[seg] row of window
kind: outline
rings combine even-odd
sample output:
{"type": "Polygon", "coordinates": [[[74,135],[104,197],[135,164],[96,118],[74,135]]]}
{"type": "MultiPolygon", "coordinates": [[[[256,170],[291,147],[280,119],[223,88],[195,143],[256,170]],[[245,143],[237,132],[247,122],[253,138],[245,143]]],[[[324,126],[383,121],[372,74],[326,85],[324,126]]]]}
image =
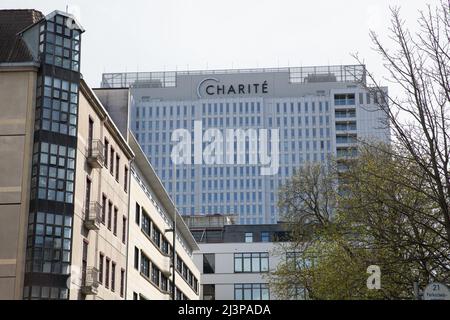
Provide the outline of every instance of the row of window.
{"type": "Polygon", "coordinates": [[[238,254],[234,254],[234,273],[243,273],[247,272],[250,273],[269,272],[269,257],[268,253],[240,253],[238,254]]]}
{"type": "Polygon", "coordinates": [[[254,283],[250,284],[234,284],[234,300],[270,300],[270,293],[268,284],[264,283],[254,283]]]}
{"type": "MultiPolygon", "coordinates": [[[[100,253],[99,256],[99,275],[98,273],[99,278],[98,280],[100,284],[104,285],[105,288],[109,289],[114,293],[116,289],[116,271],[117,273],[116,263],[102,253],[100,253]]],[[[120,286],[119,291],[120,297],[124,297],[125,287],[125,270],[120,268],[120,286]]]]}
{"type": "MultiPolygon", "coordinates": [[[[135,213],[135,221],[137,225],[139,225],[142,231],[160,251],[169,257],[172,253],[172,247],[169,242],[156,225],[152,220],[149,215],[141,205],[136,202],[135,213]]],[[[184,262],[181,257],[177,255],[176,264],[176,269],[180,274],[183,278],[190,286],[195,292],[198,292],[198,280],[184,262]]],[[[135,266],[139,265],[138,264],[136,254],[135,257],[135,266]]],[[[155,272],[159,272],[159,270],[155,270],[155,272]]],[[[142,259],[141,261],[141,267],[142,265],[142,259]]],[[[135,250],[135,255],[137,252],[135,250]]],[[[146,276],[148,275],[144,273],[146,276]]],[[[141,255],[142,258],[142,252],[141,255]]]]}
{"type": "MultiPolygon", "coordinates": [[[[190,300],[177,286],[175,289],[175,300],[190,300]]],[[[133,292],[133,300],[148,300],[150,299],[141,294],[136,293],[138,292],[133,292]]],[[[169,292],[172,292],[172,281],[168,280],[169,286],[169,292]]]]}
{"type": "Polygon", "coordinates": [[[147,236],[157,248],[167,255],[170,255],[172,251],[172,247],[169,243],[165,236],[164,236],[156,225],[151,219],[149,215],[142,206],[136,203],[135,212],[135,220],[136,224],[140,226],[143,233],[147,235],[147,236]]]}
{"type": "MultiPolygon", "coordinates": [[[[234,273],[254,273],[269,272],[269,256],[268,252],[255,252],[251,253],[234,253],[234,273]]],[[[203,274],[211,274],[215,273],[215,253],[209,253],[207,254],[203,254],[203,274]]],[[[268,239],[268,235],[264,235],[264,240],[262,235],[263,242],[268,239]]],[[[246,242],[251,242],[247,239],[250,235],[249,232],[246,236],[246,242]]]]}
{"type": "MultiPolygon", "coordinates": [[[[104,138],[103,150],[104,162],[104,166],[109,169],[110,172],[117,182],[120,183],[119,178],[120,180],[120,158],[119,153],[115,151],[113,145],[110,146],[108,139],[104,138]]],[[[91,117],[89,117],[88,138],[88,148],[90,153],[93,147],[93,143],[94,121],[91,117]]],[[[125,192],[128,192],[128,184],[129,168],[125,164],[123,174],[123,187],[125,192]]]]}
{"type": "Polygon", "coordinates": [[[198,280],[193,274],[191,270],[187,266],[182,259],[182,258],[177,255],[176,258],[176,269],[182,277],[197,294],[198,292],[198,280]]]}
{"type": "MultiPolygon", "coordinates": [[[[270,300],[270,292],[269,287],[267,283],[240,283],[234,285],[234,300],[270,300]]],[[[216,300],[215,288],[215,284],[204,284],[203,287],[203,300],[216,300]]]]}
{"type": "MultiPolygon", "coordinates": [[[[253,114],[262,112],[260,102],[237,102],[227,103],[214,103],[202,104],[202,111],[203,115],[232,114],[242,113],[253,114]]],[[[188,116],[189,108],[186,106],[144,106],[136,107],[135,114],[137,118],[141,117],[178,116],[188,116]]],[[[317,111],[321,113],[329,111],[329,105],[328,101],[320,102],[311,101],[313,102],[292,102],[276,103],[276,112],[279,113],[297,112],[299,113],[303,112],[307,113],[311,111],[314,113],[317,111]]],[[[190,110],[191,116],[195,116],[195,106],[192,105],[190,110]]]]}
{"type": "MultiPolygon", "coordinates": [[[[364,93],[359,93],[359,104],[370,104],[373,102],[374,104],[378,104],[380,100],[383,102],[387,99],[384,93],[371,93],[367,92],[365,95],[365,100],[367,101],[364,101],[364,93]]],[[[335,105],[355,105],[355,94],[335,94],[334,99],[335,105]]]]}
{"type": "MultiPolygon", "coordinates": [[[[112,231],[116,237],[118,233],[118,215],[119,217],[118,209],[112,202],[108,200],[105,194],[103,194],[102,197],[101,220],[102,224],[107,226],[108,230],[112,231]]],[[[127,220],[126,216],[122,216],[122,226],[121,239],[124,244],[126,243],[127,231],[127,220]]]]}
{"type": "MultiPolygon", "coordinates": [[[[137,120],[135,123],[135,130],[139,135],[141,142],[146,142],[146,130],[158,131],[162,130],[161,135],[161,139],[165,141],[167,132],[164,131],[180,128],[189,129],[193,129],[194,125],[194,121],[180,120],[174,120],[170,121],[164,120],[157,121],[137,120]]],[[[279,117],[274,118],[270,117],[267,118],[268,123],[268,127],[272,128],[276,126],[278,128],[286,127],[309,126],[326,126],[330,124],[330,116],[318,116],[279,117]]],[[[210,118],[201,120],[204,128],[213,127],[243,127],[262,126],[262,118],[258,116],[259,117],[244,118],[240,117],[224,118],[210,118]]],[[[148,133],[148,142],[156,141],[155,142],[159,141],[159,132],[153,132],[153,134],[148,133]]]]}

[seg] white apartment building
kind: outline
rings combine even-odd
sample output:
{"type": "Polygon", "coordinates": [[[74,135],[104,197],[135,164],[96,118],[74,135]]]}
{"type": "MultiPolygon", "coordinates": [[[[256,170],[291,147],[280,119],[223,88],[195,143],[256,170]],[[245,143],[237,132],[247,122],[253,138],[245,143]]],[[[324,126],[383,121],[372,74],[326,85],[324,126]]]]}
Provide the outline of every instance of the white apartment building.
{"type": "Polygon", "coordinates": [[[233,216],[209,215],[207,216],[192,216],[184,217],[199,245],[200,250],[194,253],[194,261],[201,273],[201,299],[206,300],[276,300],[277,296],[270,290],[268,273],[275,270],[280,263],[286,259],[286,255],[279,243],[286,240],[287,232],[282,224],[262,225],[233,225],[233,216]]]}
{"type": "Polygon", "coordinates": [[[168,300],[172,298],[173,274],[172,262],[173,256],[173,222],[176,218],[175,271],[175,300],[199,300],[200,289],[199,285],[200,273],[193,261],[193,251],[199,249],[195,240],[184,222],[155,172],[134,137],[130,133],[129,142],[135,156],[131,166],[130,189],[130,213],[128,247],[128,268],[127,299],[140,300],[148,299],[157,300],[168,300]]]}

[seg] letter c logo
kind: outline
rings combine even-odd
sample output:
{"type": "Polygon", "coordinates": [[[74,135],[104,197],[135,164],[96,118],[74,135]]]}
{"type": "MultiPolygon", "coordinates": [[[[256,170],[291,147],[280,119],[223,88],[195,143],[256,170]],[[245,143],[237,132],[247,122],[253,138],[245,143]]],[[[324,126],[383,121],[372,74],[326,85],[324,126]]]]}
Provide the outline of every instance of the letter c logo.
{"type": "Polygon", "coordinates": [[[200,91],[202,84],[203,84],[208,81],[220,82],[219,81],[219,80],[215,78],[205,78],[207,79],[203,79],[198,85],[197,90],[197,94],[198,98],[202,98],[200,91]]]}

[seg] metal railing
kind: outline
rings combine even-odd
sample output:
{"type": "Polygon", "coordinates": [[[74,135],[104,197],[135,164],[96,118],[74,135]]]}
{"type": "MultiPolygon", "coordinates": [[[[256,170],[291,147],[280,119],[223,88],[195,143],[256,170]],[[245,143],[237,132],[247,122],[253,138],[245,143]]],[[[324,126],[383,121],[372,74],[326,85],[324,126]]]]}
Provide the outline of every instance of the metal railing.
{"type": "Polygon", "coordinates": [[[264,73],[268,73],[287,72],[291,83],[339,82],[366,83],[366,70],[365,65],[333,65],[331,66],[284,67],[280,68],[263,68],[241,69],[194,70],[192,71],[174,71],[152,72],[133,72],[111,73],[103,73],[101,85],[102,88],[117,88],[140,87],[160,88],[173,87],[177,86],[177,76],[233,74],[264,73]]]}
{"type": "Polygon", "coordinates": [[[97,268],[93,267],[88,267],[84,272],[83,270],[82,279],[82,284],[81,289],[84,295],[93,295],[97,294],[99,283],[98,276],[99,278],[99,271],[97,268]]]}
{"type": "Polygon", "coordinates": [[[104,155],[104,146],[101,140],[93,140],[88,144],[87,151],[87,159],[91,166],[95,167],[99,167],[103,166],[105,160],[104,155]]]}
{"type": "Polygon", "coordinates": [[[101,221],[101,217],[102,207],[99,202],[90,202],[88,207],[86,209],[85,207],[84,216],[84,223],[87,228],[91,230],[98,230],[100,226],[101,221]]]}

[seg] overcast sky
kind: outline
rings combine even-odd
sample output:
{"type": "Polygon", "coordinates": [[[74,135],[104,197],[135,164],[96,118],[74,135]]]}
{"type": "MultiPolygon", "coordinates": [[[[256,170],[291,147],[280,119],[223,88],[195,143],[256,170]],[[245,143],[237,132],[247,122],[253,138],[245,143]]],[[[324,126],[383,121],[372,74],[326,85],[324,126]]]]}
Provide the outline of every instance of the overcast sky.
{"type": "Polygon", "coordinates": [[[45,0],[2,0],[0,8],[35,8],[46,14],[56,9],[65,10],[69,5],[69,12],[75,13],[85,30],[82,41],[82,73],[90,86],[99,87],[102,72],[185,70],[203,69],[302,66],[356,63],[350,54],[357,51],[364,58],[368,68],[379,76],[383,75],[380,58],[372,50],[368,34],[370,28],[381,34],[386,34],[389,23],[389,6],[401,5],[402,15],[414,32],[419,9],[424,9],[426,4],[437,4],[438,0],[224,0],[130,0],[126,1],[108,0],[81,0],[77,1],[45,0]]]}

